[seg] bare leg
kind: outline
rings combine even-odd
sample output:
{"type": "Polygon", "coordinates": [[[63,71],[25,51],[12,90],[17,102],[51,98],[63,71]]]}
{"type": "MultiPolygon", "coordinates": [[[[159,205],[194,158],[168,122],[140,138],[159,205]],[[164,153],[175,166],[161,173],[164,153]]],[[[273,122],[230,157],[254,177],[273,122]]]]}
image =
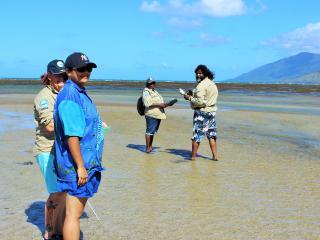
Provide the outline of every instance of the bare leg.
{"type": "Polygon", "coordinates": [[[44,239],[50,239],[54,233],[53,230],[53,213],[55,206],[53,202],[52,201],[52,195],[54,194],[50,194],[46,202],[45,207],[45,228],[44,239]]]}
{"type": "Polygon", "coordinates": [[[152,147],[153,137],[152,135],[147,135],[146,133],[145,137],[146,141],[146,152],[149,153],[152,151],[152,147]]]}
{"type": "Polygon", "coordinates": [[[212,160],[217,161],[218,161],[217,156],[217,147],[216,142],[214,138],[210,138],[209,140],[209,144],[212,152],[212,160]]]}
{"type": "Polygon", "coordinates": [[[87,202],[87,198],[80,198],[69,195],[67,195],[66,198],[66,216],[63,228],[63,236],[64,240],[79,240],[80,236],[80,218],[84,210],[86,202],[87,202]]]}
{"type": "Polygon", "coordinates": [[[151,135],[150,138],[150,148],[152,152],[152,150],[153,143],[154,135],[151,135]]]}
{"type": "Polygon", "coordinates": [[[192,161],[196,160],[197,153],[200,143],[201,142],[197,143],[196,141],[192,140],[192,149],[191,160],[194,160],[192,161]]]}
{"type": "Polygon", "coordinates": [[[64,220],[65,216],[65,193],[61,193],[57,192],[49,195],[45,207],[45,232],[44,237],[45,239],[49,239],[55,234],[62,235],[63,225],[64,220]]]}
{"type": "Polygon", "coordinates": [[[66,211],[66,193],[61,193],[57,192],[57,193],[52,194],[52,201],[56,206],[53,213],[53,230],[54,234],[61,235],[63,234],[63,227],[66,211]]]}

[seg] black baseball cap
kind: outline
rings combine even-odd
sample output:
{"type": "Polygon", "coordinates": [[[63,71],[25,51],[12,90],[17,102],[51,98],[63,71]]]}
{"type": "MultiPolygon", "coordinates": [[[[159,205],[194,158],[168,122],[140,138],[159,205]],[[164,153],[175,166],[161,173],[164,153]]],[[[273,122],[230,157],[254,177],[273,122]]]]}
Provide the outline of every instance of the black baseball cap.
{"type": "Polygon", "coordinates": [[[95,63],[91,62],[90,61],[88,57],[83,53],[79,52],[75,52],[68,56],[65,62],[65,67],[68,68],[79,68],[87,66],[93,68],[97,68],[97,66],[95,63]]]}
{"type": "Polygon", "coordinates": [[[48,63],[47,68],[47,72],[51,73],[52,74],[58,74],[65,73],[65,65],[63,61],[61,60],[55,59],[48,63]]]}

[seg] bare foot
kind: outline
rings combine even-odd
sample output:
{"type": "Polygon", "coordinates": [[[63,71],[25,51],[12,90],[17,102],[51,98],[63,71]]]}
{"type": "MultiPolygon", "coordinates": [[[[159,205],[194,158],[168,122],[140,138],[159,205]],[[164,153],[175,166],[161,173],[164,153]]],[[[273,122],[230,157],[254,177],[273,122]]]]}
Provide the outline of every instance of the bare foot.
{"type": "Polygon", "coordinates": [[[212,161],[220,161],[216,158],[212,158],[212,161]]]}

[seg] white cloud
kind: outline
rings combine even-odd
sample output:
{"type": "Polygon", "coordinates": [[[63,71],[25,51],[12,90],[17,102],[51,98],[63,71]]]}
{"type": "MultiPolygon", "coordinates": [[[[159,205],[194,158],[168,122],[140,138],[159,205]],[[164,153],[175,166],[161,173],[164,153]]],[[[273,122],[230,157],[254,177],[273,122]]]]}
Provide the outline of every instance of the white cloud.
{"type": "Polygon", "coordinates": [[[291,32],[284,34],[279,37],[271,39],[263,43],[264,45],[268,45],[286,50],[295,53],[303,51],[314,52],[320,52],[320,22],[315,23],[311,23],[305,26],[306,27],[299,28],[291,32]]]}
{"type": "Polygon", "coordinates": [[[142,11],[149,12],[161,13],[165,14],[178,15],[193,16],[198,15],[216,17],[225,17],[230,16],[241,15],[245,13],[247,8],[242,0],[202,0],[194,1],[191,3],[187,3],[183,0],[170,0],[165,4],[160,4],[158,1],[154,0],[150,2],[145,0],[142,3],[140,8],[142,11]]]}
{"type": "Polygon", "coordinates": [[[266,11],[270,8],[260,0],[256,0],[254,5],[253,3],[247,10],[247,12],[250,12],[252,14],[256,14],[256,15],[261,13],[262,12],[266,11]]]}
{"type": "Polygon", "coordinates": [[[213,47],[219,45],[228,44],[232,41],[230,37],[226,38],[226,37],[219,36],[210,34],[211,33],[201,33],[199,37],[200,43],[198,44],[193,44],[189,46],[198,48],[207,47],[213,47]]]}
{"type": "Polygon", "coordinates": [[[166,62],[162,62],[161,65],[161,67],[165,68],[169,68],[169,64],[166,62]]]}
{"type": "Polygon", "coordinates": [[[246,9],[244,2],[241,0],[201,0],[199,4],[200,6],[199,12],[202,11],[206,14],[210,16],[217,17],[224,17],[228,16],[241,15],[245,13],[246,9]]]}
{"type": "Polygon", "coordinates": [[[205,43],[212,44],[224,44],[232,42],[230,38],[227,38],[219,36],[214,35],[207,33],[202,33],[200,36],[200,40],[205,43]]]}
{"type": "Polygon", "coordinates": [[[187,29],[194,28],[202,26],[202,19],[199,18],[195,19],[188,19],[177,17],[173,17],[169,19],[168,18],[167,24],[169,24],[171,26],[178,28],[187,29]]]}
{"type": "Polygon", "coordinates": [[[168,35],[166,32],[160,31],[155,31],[151,33],[151,36],[155,38],[162,39],[166,38],[168,35]]]}
{"type": "Polygon", "coordinates": [[[268,6],[265,4],[260,0],[256,0],[256,4],[257,3],[259,7],[259,11],[263,11],[268,10],[268,6]]]}
{"type": "Polygon", "coordinates": [[[163,11],[163,10],[159,2],[155,0],[150,3],[147,2],[149,1],[143,1],[140,7],[141,11],[148,12],[159,12],[163,11]]]}

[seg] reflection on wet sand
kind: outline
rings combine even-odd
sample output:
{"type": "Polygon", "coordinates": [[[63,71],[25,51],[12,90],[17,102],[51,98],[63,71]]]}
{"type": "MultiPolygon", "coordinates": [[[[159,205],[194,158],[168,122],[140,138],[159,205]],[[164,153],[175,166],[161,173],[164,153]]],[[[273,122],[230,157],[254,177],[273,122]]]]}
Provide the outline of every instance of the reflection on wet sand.
{"type": "MultiPolygon", "coordinates": [[[[136,113],[135,104],[138,93],[119,95],[110,93],[93,95],[103,119],[112,128],[105,136],[104,166],[106,167],[99,192],[91,203],[99,217],[99,222],[89,209],[85,209],[88,217],[81,220],[84,239],[246,239],[319,239],[320,205],[319,181],[320,131],[316,123],[320,120],[320,112],[311,110],[318,104],[317,96],[293,95],[281,96],[289,101],[281,101],[282,97],[272,99],[268,102],[268,95],[253,94],[249,96],[230,93],[221,94],[220,109],[228,109],[217,113],[218,129],[218,148],[219,162],[210,161],[210,151],[206,139],[201,143],[197,160],[189,161],[191,142],[192,111],[185,105],[181,104],[167,111],[168,119],[162,122],[160,130],[156,138],[156,151],[152,154],[144,154],[144,142],[145,120],[136,113]],[[256,104],[255,108],[243,109],[250,103],[256,104]],[[115,96],[122,101],[115,104],[115,96]],[[227,106],[238,101],[238,105],[227,106]]],[[[33,157],[29,151],[32,147],[33,130],[26,126],[13,134],[7,127],[0,132],[1,164],[0,173],[2,177],[0,209],[6,209],[0,213],[0,239],[14,239],[22,236],[41,236],[38,227],[31,225],[24,213],[31,204],[45,198],[46,192],[36,164],[29,165],[17,164],[32,161],[33,157]]],[[[20,117],[12,119],[16,125],[20,123],[14,119],[28,120],[25,114],[32,116],[32,95],[23,95],[23,102],[11,95],[6,95],[0,106],[0,120],[9,124],[11,117],[2,111],[15,112],[20,117]]],[[[173,96],[175,92],[170,92],[165,96],[173,96]]]]}

